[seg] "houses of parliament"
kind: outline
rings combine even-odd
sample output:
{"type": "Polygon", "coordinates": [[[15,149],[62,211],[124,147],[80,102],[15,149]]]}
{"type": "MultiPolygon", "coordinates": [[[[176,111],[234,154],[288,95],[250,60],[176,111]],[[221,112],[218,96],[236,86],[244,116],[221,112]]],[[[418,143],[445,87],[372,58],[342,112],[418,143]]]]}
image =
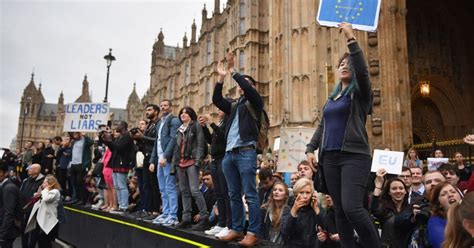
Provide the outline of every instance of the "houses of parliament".
{"type": "MultiPolygon", "coordinates": [[[[175,115],[182,106],[190,105],[200,114],[218,112],[212,101],[213,88],[218,76],[216,70],[217,62],[223,59],[227,52],[233,52],[236,57],[236,69],[245,74],[250,75],[258,81],[257,88],[263,98],[270,120],[270,138],[278,138],[281,128],[299,126],[314,127],[322,120],[321,110],[337,80],[335,75],[337,59],[347,50],[345,40],[337,29],[321,26],[315,21],[320,0],[229,0],[223,3],[219,0],[215,0],[213,10],[202,7],[202,23],[198,33],[196,24],[190,20],[191,34],[184,33],[181,46],[166,45],[166,30],[160,30],[151,49],[150,85],[144,96],[140,98],[133,87],[125,110],[115,110],[121,118],[133,125],[143,118],[144,106],[149,103],[159,103],[161,99],[171,99],[175,115]]],[[[412,144],[429,143],[435,140],[454,140],[474,131],[474,85],[471,80],[474,76],[474,48],[470,43],[473,39],[474,33],[463,29],[458,23],[474,23],[474,17],[464,8],[458,8],[453,4],[447,5],[441,0],[427,1],[383,0],[381,6],[377,32],[356,32],[357,39],[366,56],[373,89],[373,112],[366,123],[372,147],[388,146],[394,150],[407,150],[412,144]]],[[[46,103],[41,93],[41,86],[36,88],[33,77],[22,95],[17,138],[17,148],[19,145],[25,106],[29,110],[25,118],[24,140],[37,140],[62,134],[63,95],[55,104],[46,103]]],[[[229,76],[224,83],[224,91],[228,97],[237,98],[236,84],[229,76]]],[[[89,101],[87,77],[84,77],[82,94],[76,101],[89,101]]],[[[469,0],[460,0],[467,5],[469,0]]]]}

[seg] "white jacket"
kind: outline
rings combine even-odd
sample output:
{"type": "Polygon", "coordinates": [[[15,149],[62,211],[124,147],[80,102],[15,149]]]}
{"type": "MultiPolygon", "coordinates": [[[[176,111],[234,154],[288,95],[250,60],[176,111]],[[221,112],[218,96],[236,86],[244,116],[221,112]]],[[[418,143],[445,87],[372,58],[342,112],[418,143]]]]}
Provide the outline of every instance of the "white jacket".
{"type": "Polygon", "coordinates": [[[43,231],[47,234],[57,225],[58,221],[57,207],[60,199],[60,194],[59,190],[55,189],[50,190],[46,189],[41,191],[41,199],[35,203],[29,218],[25,231],[25,233],[29,232],[35,229],[37,223],[43,231]]]}

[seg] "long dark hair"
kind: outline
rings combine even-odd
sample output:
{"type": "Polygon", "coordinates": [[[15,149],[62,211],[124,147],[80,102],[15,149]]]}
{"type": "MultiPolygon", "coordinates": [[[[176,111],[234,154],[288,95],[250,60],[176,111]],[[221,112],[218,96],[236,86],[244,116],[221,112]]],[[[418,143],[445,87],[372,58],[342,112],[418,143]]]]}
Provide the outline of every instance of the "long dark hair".
{"type": "Polygon", "coordinates": [[[388,213],[386,212],[389,211],[398,212],[398,211],[395,204],[392,199],[392,197],[390,194],[390,188],[392,183],[395,182],[400,182],[403,186],[405,189],[406,195],[405,193],[404,199],[402,203],[401,210],[406,209],[404,208],[408,206],[408,190],[404,183],[401,179],[397,178],[393,178],[389,180],[388,181],[383,189],[383,191],[381,197],[381,203],[384,208],[384,213],[388,213]]]}
{"type": "Polygon", "coordinates": [[[180,117],[183,112],[187,113],[190,116],[191,120],[196,121],[197,121],[197,115],[193,108],[189,107],[190,106],[186,106],[182,108],[181,108],[178,115],[180,122],[182,123],[181,119],[180,117]]]}
{"type": "Polygon", "coordinates": [[[352,77],[348,86],[343,90],[342,89],[342,80],[339,80],[339,81],[336,86],[331,93],[329,97],[330,99],[334,99],[339,93],[340,91],[342,96],[345,96],[352,93],[357,83],[355,72],[351,61],[350,54],[346,52],[340,57],[338,61],[337,67],[338,69],[340,65],[343,60],[347,58],[348,64],[348,66],[352,74],[352,77]]]}

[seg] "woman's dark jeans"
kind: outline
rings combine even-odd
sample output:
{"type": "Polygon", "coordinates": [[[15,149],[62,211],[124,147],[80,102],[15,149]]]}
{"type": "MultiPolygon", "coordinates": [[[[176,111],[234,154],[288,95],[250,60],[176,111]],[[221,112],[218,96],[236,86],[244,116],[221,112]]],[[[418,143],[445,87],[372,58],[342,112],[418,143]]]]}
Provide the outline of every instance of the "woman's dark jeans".
{"type": "Polygon", "coordinates": [[[359,236],[360,244],[368,248],[377,248],[381,246],[378,234],[370,216],[367,210],[363,208],[364,197],[371,166],[371,157],[367,155],[340,151],[324,151],[322,161],[327,187],[334,203],[337,230],[343,247],[348,248],[355,247],[354,228],[359,236]]]}
{"type": "Polygon", "coordinates": [[[232,221],[231,212],[230,201],[228,193],[227,183],[222,169],[222,158],[220,159],[216,159],[212,161],[211,168],[211,175],[213,180],[214,186],[214,190],[216,197],[217,206],[219,214],[218,219],[218,226],[223,227],[227,227],[230,229],[232,226],[232,221]]]}

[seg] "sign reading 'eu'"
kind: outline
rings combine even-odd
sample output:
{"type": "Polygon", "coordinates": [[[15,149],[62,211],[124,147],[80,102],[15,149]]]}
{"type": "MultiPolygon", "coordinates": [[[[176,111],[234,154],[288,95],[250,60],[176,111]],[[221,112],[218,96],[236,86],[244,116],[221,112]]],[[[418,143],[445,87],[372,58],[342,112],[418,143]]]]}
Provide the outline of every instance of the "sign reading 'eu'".
{"type": "Polygon", "coordinates": [[[346,22],[351,23],[355,29],[367,31],[376,31],[380,9],[381,0],[320,0],[317,19],[320,25],[332,27],[337,27],[337,23],[346,22]]]}

